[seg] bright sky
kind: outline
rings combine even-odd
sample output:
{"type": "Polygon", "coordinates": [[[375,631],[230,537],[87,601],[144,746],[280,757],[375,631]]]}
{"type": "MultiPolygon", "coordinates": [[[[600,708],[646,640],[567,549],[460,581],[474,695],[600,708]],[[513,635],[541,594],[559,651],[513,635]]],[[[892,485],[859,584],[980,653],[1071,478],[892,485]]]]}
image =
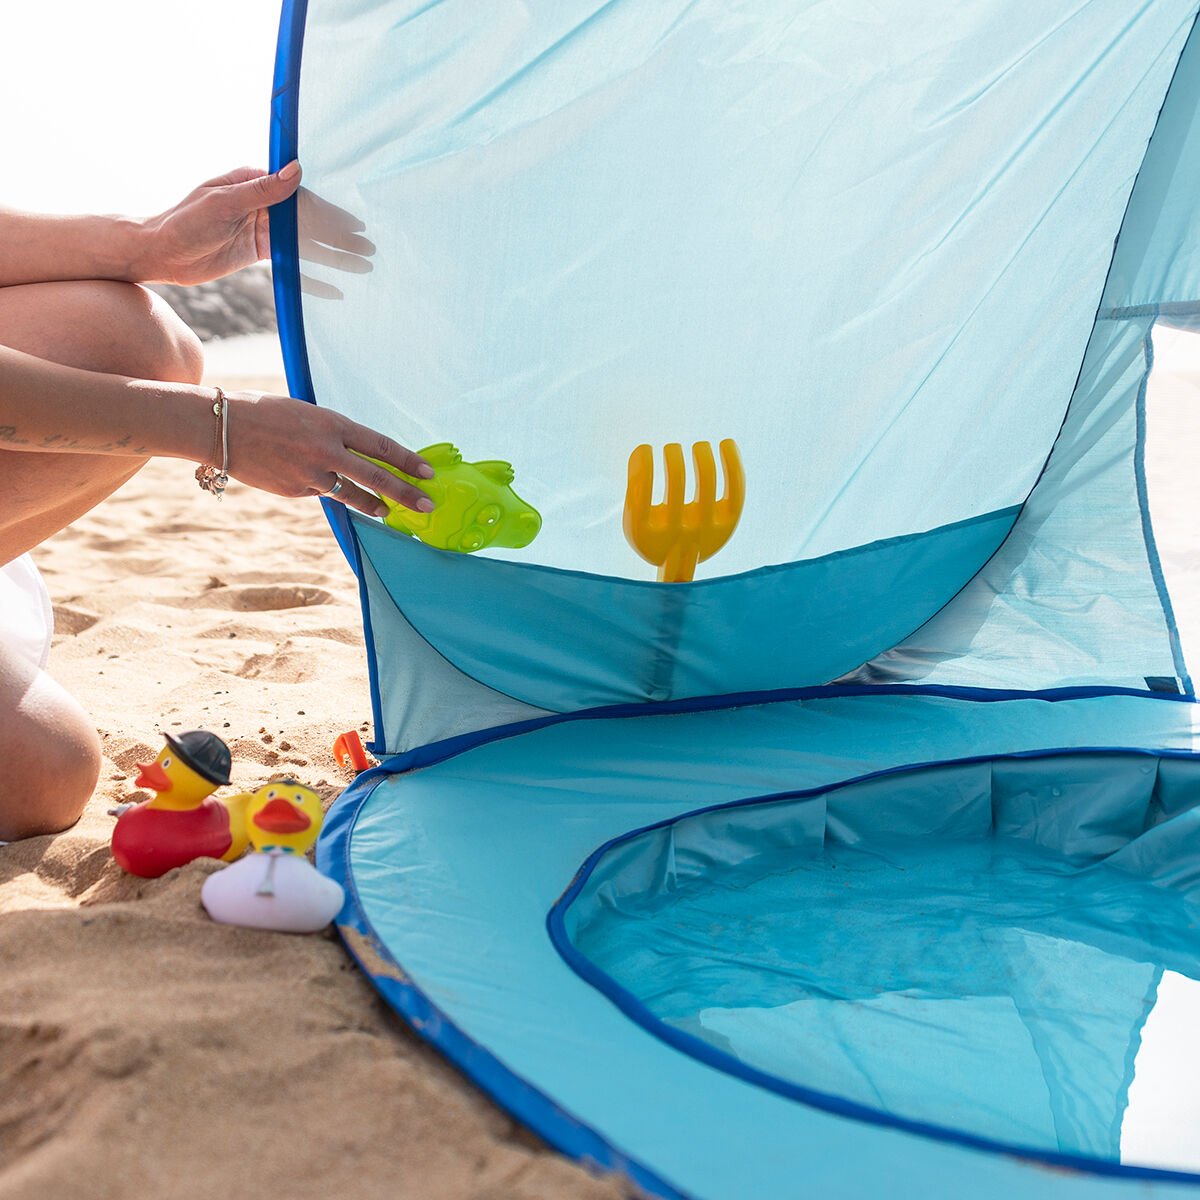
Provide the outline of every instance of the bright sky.
{"type": "Polygon", "coordinates": [[[279,0],[30,0],[5,6],[0,59],[0,204],[48,212],[120,212],[144,216],[169,206],[203,180],[239,165],[267,165],[270,98],[279,0]]]}

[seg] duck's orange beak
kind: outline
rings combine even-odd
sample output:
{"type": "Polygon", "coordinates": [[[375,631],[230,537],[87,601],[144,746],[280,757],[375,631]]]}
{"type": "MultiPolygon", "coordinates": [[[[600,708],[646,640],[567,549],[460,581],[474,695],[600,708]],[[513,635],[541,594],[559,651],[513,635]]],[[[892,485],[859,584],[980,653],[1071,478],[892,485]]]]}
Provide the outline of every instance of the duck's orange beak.
{"type": "Polygon", "coordinates": [[[139,773],[135,781],[135,787],[142,788],[149,788],[157,792],[163,792],[171,790],[173,783],[159,763],[156,761],[149,764],[136,763],[139,773]]]}
{"type": "Polygon", "coordinates": [[[275,797],[265,807],[253,816],[252,823],[259,828],[267,832],[281,834],[297,833],[309,828],[313,822],[306,814],[281,797],[275,797]]]}

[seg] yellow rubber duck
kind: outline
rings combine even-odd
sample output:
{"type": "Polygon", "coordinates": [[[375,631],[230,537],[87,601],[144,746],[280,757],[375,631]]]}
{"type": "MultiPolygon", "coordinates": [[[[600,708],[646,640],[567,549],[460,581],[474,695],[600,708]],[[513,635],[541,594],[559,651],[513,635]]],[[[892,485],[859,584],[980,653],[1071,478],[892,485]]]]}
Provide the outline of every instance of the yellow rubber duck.
{"type": "Polygon", "coordinates": [[[206,878],[201,891],[202,903],[213,919],[223,923],[286,932],[315,932],[329,923],[341,908],[345,897],[340,885],[320,874],[304,857],[318,836],[324,814],[318,793],[291,778],[270,781],[250,794],[244,813],[251,853],[235,864],[206,878]]]}
{"type": "Polygon", "coordinates": [[[316,792],[293,779],[286,778],[267,783],[251,794],[245,812],[245,828],[251,851],[257,853],[268,853],[275,850],[304,855],[316,841],[323,819],[323,812],[320,799],[316,792]]]}
{"type": "Polygon", "coordinates": [[[244,853],[247,843],[244,813],[250,795],[245,793],[224,799],[211,796],[218,786],[229,784],[230,752],[222,739],[207,730],[192,730],[178,735],[166,734],[164,748],[153,763],[139,765],[135,786],[153,789],[154,798],[121,811],[112,835],[112,852],[119,865],[130,874],[152,879],[203,855],[230,861],[244,853]]]}

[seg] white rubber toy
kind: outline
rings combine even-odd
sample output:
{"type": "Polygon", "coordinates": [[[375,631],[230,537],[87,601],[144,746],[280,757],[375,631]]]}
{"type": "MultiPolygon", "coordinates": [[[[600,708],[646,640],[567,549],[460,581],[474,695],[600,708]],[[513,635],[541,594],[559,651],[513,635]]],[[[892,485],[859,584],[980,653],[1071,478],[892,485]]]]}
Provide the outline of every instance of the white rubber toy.
{"type": "Polygon", "coordinates": [[[209,915],[220,923],[283,932],[304,933],[322,930],[336,915],[344,902],[344,890],[339,884],[322,875],[301,855],[289,853],[264,852],[252,853],[206,878],[202,887],[201,900],[209,915]]]}

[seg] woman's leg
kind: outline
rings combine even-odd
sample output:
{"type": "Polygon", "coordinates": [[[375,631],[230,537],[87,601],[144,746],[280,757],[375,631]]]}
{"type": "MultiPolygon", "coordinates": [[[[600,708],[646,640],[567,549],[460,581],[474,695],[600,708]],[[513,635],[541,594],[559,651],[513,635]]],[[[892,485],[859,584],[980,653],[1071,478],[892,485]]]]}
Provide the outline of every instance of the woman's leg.
{"type": "Polygon", "coordinates": [[[78,703],[53,680],[18,653],[0,643],[0,841],[62,830],[75,822],[94,789],[101,765],[100,743],[96,731],[78,703]]]}
{"type": "MultiPolygon", "coordinates": [[[[93,371],[174,382],[199,383],[203,369],[203,356],[197,338],[159,297],[138,285],[109,281],[79,281],[0,287],[0,344],[62,364],[93,371]]],[[[0,450],[0,564],[43,542],[101,501],[139,470],[144,461],[121,456],[29,452],[0,450]]]]}
{"type": "MultiPolygon", "coordinates": [[[[199,382],[204,364],[198,340],[159,297],[135,285],[108,281],[83,281],[0,287],[0,345],[81,369],[175,382],[199,382]]],[[[100,741],[89,718],[73,698],[44,673],[0,641],[0,841],[56,831],[73,824],[93,792],[101,764],[100,741]]],[[[7,562],[37,545],[95,506],[135,473],[144,461],[117,456],[0,451],[0,562],[7,562]]]]}

